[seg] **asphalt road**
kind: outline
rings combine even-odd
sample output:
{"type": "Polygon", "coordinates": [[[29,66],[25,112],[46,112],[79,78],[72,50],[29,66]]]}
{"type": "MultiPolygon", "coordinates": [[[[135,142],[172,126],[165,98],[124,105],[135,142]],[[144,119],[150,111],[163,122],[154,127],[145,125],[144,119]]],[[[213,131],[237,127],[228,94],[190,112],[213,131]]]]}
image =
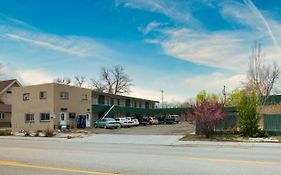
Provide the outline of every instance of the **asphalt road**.
{"type": "Polygon", "coordinates": [[[117,174],[144,175],[176,175],[180,174],[201,175],[240,175],[280,175],[281,169],[281,151],[280,146],[272,146],[272,145],[255,147],[247,146],[210,146],[206,145],[169,146],[123,144],[81,143],[63,139],[59,140],[31,140],[4,139],[0,137],[0,175],[45,175],[54,174],[61,175],[84,174],[110,175],[115,173],[117,174]]]}

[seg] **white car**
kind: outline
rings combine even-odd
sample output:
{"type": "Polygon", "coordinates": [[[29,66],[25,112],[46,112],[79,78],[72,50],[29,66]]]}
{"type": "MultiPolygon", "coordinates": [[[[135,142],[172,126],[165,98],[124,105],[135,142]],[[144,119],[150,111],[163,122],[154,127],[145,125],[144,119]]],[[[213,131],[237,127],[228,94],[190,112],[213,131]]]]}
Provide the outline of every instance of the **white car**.
{"type": "Polygon", "coordinates": [[[133,122],[133,126],[138,126],[140,124],[138,119],[134,117],[127,117],[127,119],[133,122]]]}
{"type": "Polygon", "coordinates": [[[133,121],[127,119],[129,118],[124,117],[120,117],[122,118],[115,118],[116,121],[119,122],[122,127],[130,127],[134,125],[133,122],[133,121]]]}
{"type": "Polygon", "coordinates": [[[159,123],[158,119],[154,117],[149,117],[149,124],[154,125],[158,125],[159,123]]]}

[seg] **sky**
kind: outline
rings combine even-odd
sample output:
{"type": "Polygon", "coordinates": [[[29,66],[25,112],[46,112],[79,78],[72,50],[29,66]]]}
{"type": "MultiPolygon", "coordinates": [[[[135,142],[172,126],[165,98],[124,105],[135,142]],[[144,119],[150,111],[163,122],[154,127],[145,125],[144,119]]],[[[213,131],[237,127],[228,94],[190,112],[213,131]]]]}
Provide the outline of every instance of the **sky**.
{"type": "Polygon", "coordinates": [[[275,62],[281,65],[281,34],[281,1],[277,0],[266,1],[262,0],[166,0],[42,0],[0,0],[0,63],[3,67],[0,79],[16,78],[24,85],[28,85],[52,82],[58,77],[73,77],[77,75],[85,76],[90,88],[90,79],[98,79],[101,68],[121,65],[133,81],[131,96],[146,98],[161,101],[161,90],[164,90],[164,101],[182,101],[193,98],[201,89],[211,93],[221,93],[225,84],[227,92],[240,87],[246,79],[248,64],[254,42],[260,43],[265,56],[265,62],[269,64],[275,62]]]}

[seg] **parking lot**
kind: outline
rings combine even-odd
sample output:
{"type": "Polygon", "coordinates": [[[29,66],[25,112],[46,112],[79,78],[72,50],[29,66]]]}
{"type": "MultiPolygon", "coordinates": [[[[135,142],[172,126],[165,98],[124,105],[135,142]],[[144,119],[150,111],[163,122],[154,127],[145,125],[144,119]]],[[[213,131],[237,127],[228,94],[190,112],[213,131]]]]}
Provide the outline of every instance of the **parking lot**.
{"type": "Polygon", "coordinates": [[[88,130],[92,133],[99,134],[116,134],[135,135],[183,135],[194,132],[195,127],[192,125],[186,122],[181,122],[177,124],[168,124],[140,126],[127,128],[112,129],[96,128],[90,129],[88,130]]]}

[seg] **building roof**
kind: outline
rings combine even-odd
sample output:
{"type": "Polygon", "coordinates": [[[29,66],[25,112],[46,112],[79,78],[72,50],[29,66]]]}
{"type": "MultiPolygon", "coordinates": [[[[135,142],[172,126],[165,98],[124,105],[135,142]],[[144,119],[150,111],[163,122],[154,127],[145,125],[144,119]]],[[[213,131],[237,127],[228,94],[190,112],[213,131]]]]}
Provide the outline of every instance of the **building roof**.
{"type": "Polygon", "coordinates": [[[98,94],[108,96],[120,98],[127,98],[136,100],[140,100],[152,102],[159,103],[159,101],[146,99],[142,98],[140,98],[128,96],[113,94],[109,93],[101,92],[93,90],[92,89],[92,94],[98,94]]]}
{"type": "Polygon", "coordinates": [[[262,97],[262,101],[263,100],[265,105],[273,105],[280,104],[281,102],[281,95],[271,95],[267,97],[262,97]]]}
{"type": "Polygon", "coordinates": [[[20,86],[22,85],[15,79],[10,79],[12,80],[8,80],[0,81],[0,94],[1,94],[5,91],[15,83],[16,83],[20,86]]]}
{"type": "Polygon", "coordinates": [[[0,112],[11,112],[11,105],[7,104],[4,104],[0,103],[0,112]]]}

